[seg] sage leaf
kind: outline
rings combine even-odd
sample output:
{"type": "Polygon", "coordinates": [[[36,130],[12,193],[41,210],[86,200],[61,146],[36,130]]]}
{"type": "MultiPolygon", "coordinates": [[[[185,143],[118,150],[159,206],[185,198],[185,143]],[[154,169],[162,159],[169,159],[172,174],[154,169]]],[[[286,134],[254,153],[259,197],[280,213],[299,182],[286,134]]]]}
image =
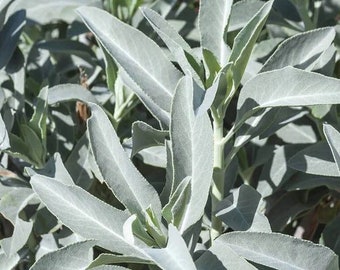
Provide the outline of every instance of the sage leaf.
{"type": "Polygon", "coordinates": [[[242,29],[252,18],[260,9],[263,6],[264,2],[262,1],[255,1],[244,0],[234,3],[231,10],[229,25],[228,28],[228,32],[230,32],[242,29]]]}
{"type": "Polygon", "coordinates": [[[61,84],[50,88],[48,92],[48,104],[51,105],[55,105],[53,104],[59,103],[77,100],[88,103],[86,102],[98,103],[97,99],[92,95],[90,91],[79,85],[73,84],[61,84]]]}
{"type": "Polygon", "coordinates": [[[251,186],[244,185],[232,192],[232,194],[227,197],[218,204],[216,211],[216,216],[218,217],[235,231],[248,231],[267,232],[271,232],[270,224],[267,219],[261,211],[261,206],[262,202],[261,195],[254,189],[251,186]]]}
{"type": "Polygon", "coordinates": [[[3,119],[1,115],[0,116],[0,149],[1,151],[10,148],[10,142],[8,134],[6,127],[6,126],[3,119]]]}
{"type": "Polygon", "coordinates": [[[168,136],[169,138],[169,133],[166,131],[161,131],[156,129],[152,127],[146,123],[141,121],[138,121],[133,123],[132,128],[132,151],[131,156],[133,156],[140,151],[144,149],[153,146],[165,145],[165,140],[168,136]]]}
{"type": "Polygon", "coordinates": [[[12,270],[17,264],[20,260],[20,255],[17,253],[11,256],[6,256],[5,252],[4,254],[2,249],[1,251],[0,249],[0,268],[4,270],[12,270]]]}
{"type": "Polygon", "coordinates": [[[310,174],[328,176],[336,177],[334,176],[340,176],[337,165],[334,161],[333,157],[332,152],[328,146],[327,142],[321,141],[306,148],[298,152],[292,157],[288,161],[288,166],[296,170],[304,172],[310,174]]]}
{"type": "Polygon", "coordinates": [[[248,262],[241,256],[240,256],[227,245],[219,237],[213,241],[212,246],[208,250],[203,253],[199,259],[194,262],[198,270],[215,270],[236,269],[255,270],[256,268],[248,262]]]}
{"type": "Polygon", "coordinates": [[[130,244],[123,236],[123,226],[128,217],[127,213],[117,209],[101,201],[84,190],[76,186],[67,186],[55,180],[39,175],[34,175],[31,179],[31,183],[33,190],[37,193],[41,200],[52,213],[64,224],[74,232],[88,239],[98,240],[98,245],[113,252],[122,253],[126,255],[136,256],[140,258],[148,258],[138,246],[130,244]]]}
{"type": "Polygon", "coordinates": [[[197,117],[195,114],[195,108],[198,108],[201,104],[204,94],[203,90],[189,77],[185,77],[180,82],[176,90],[172,106],[171,118],[170,135],[173,156],[174,174],[172,192],[174,192],[182,180],[189,176],[191,177],[191,197],[181,223],[180,230],[182,233],[201,218],[208,195],[212,178],[213,166],[213,135],[210,121],[207,112],[197,117]]]}
{"type": "MultiPolygon", "coordinates": [[[[93,33],[106,50],[126,72],[131,78],[142,90],[144,95],[146,95],[154,101],[153,106],[158,107],[167,112],[170,112],[170,106],[174,91],[178,82],[182,75],[165,56],[159,47],[151,40],[139,31],[128,25],[118,20],[118,19],[99,9],[90,7],[81,7],[76,10],[87,26],[93,33]],[[110,24],[110,28],[106,27],[110,24]]],[[[163,123],[167,125],[170,123],[163,123]]],[[[148,108],[152,111],[152,108],[148,108]]]]}
{"type": "Polygon", "coordinates": [[[287,67],[282,69],[259,74],[255,77],[247,82],[242,89],[238,100],[236,124],[243,122],[261,108],[271,107],[294,106],[306,106],[322,104],[336,104],[340,103],[340,95],[338,90],[340,86],[340,80],[328,77],[318,74],[300,70],[292,67],[287,67]]]}
{"type": "Polygon", "coordinates": [[[142,13],[148,21],[154,30],[159,35],[171,52],[175,59],[178,63],[183,71],[187,75],[191,75],[200,86],[203,87],[202,81],[199,76],[201,67],[200,66],[200,60],[196,56],[194,52],[189,45],[175,29],[164,19],[157,13],[151,9],[143,8],[142,13]]]}
{"type": "Polygon", "coordinates": [[[88,135],[92,151],[98,166],[106,182],[116,196],[129,210],[132,214],[136,214],[143,220],[144,213],[147,208],[151,206],[157,217],[160,218],[161,209],[161,205],[158,194],[155,190],[137,170],[125,152],[113,127],[103,110],[98,106],[94,104],[90,104],[91,116],[88,120],[88,135]]]}
{"type": "Polygon", "coordinates": [[[293,66],[302,69],[307,70],[311,70],[315,61],[319,58],[321,54],[329,48],[335,37],[335,30],[331,27],[327,27],[298,34],[284,41],[280,44],[276,50],[266,62],[262,68],[260,72],[264,72],[276,69],[280,69],[287,66],[293,66]]]}
{"type": "Polygon", "coordinates": [[[186,245],[184,240],[178,230],[171,224],[169,224],[168,233],[169,233],[168,238],[168,242],[166,248],[160,249],[156,249],[148,248],[144,250],[153,260],[157,265],[163,269],[174,270],[195,270],[196,268],[189,252],[186,245]]]}
{"type": "Polygon", "coordinates": [[[324,124],[323,126],[323,130],[330,148],[336,164],[340,175],[340,134],[335,128],[328,124],[324,124]]]}
{"type": "Polygon", "coordinates": [[[213,53],[221,67],[227,63],[228,58],[230,54],[230,49],[226,43],[226,29],[228,25],[231,8],[233,1],[229,0],[224,1],[214,0],[200,0],[199,23],[199,27],[201,35],[201,45],[203,49],[206,49],[213,53]]]}
{"type": "Polygon", "coordinates": [[[315,244],[309,241],[299,239],[286,235],[275,233],[243,232],[233,232],[222,235],[219,239],[222,241],[234,251],[241,256],[248,260],[273,268],[285,270],[300,269],[338,269],[338,259],[334,252],[323,246],[315,244]]]}
{"type": "Polygon", "coordinates": [[[92,253],[91,248],[97,243],[92,240],[87,240],[82,242],[81,242],[70,245],[57,250],[46,254],[39,259],[30,269],[33,270],[42,270],[49,269],[53,270],[68,269],[85,269],[89,265],[92,260],[90,256],[90,252],[92,253]]]}
{"type": "Polygon", "coordinates": [[[228,62],[234,62],[233,71],[233,76],[235,87],[236,89],[240,83],[248,62],[252,51],[258,37],[266,21],[273,4],[273,0],[272,0],[265,3],[261,8],[252,18],[247,24],[238,34],[235,39],[234,44],[228,62]]]}

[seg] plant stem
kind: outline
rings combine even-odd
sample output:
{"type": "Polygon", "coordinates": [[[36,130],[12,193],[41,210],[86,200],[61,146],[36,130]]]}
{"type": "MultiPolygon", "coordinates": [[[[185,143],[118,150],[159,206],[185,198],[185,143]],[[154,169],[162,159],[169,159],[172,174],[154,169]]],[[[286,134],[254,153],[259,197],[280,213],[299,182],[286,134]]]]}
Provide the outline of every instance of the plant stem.
{"type": "Polygon", "coordinates": [[[214,118],[213,124],[214,134],[214,168],[212,188],[211,195],[212,204],[211,225],[210,237],[212,241],[222,233],[222,223],[220,219],[215,216],[215,212],[218,204],[224,197],[224,177],[225,173],[224,154],[223,131],[223,118],[214,118]]]}

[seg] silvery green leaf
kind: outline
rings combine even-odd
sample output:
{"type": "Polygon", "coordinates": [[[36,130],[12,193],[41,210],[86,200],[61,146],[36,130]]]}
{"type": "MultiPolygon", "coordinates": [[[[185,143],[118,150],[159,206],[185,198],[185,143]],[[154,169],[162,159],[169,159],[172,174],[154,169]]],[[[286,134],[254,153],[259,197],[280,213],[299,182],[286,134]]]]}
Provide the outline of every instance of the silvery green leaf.
{"type": "Polygon", "coordinates": [[[340,103],[340,95],[338,90],[340,86],[340,80],[328,77],[318,74],[300,70],[292,67],[288,67],[281,69],[259,74],[255,77],[247,82],[242,89],[238,100],[236,124],[237,125],[243,122],[261,108],[271,107],[294,106],[305,106],[321,104],[336,104],[340,103]]]}
{"type": "Polygon", "coordinates": [[[217,206],[216,212],[216,216],[220,218],[223,222],[236,231],[248,231],[267,232],[271,232],[270,224],[267,219],[261,211],[261,207],[262,201],[261,195],[254,189],[251,186],[243,185],[234,191],[226,198],[221,201],[217,206]]]}
{"type": "Polygon", "coordinates": [[[191,48],[178,32],[164,19],[157,13],[151,9],[143,8],[142,12],[144,16],[148,21],[154,30],[158,34],[169,49],[177,62],[180,66],[183,71],[186,75],[191,75],[200,86],[203,87],[202,79],[199,77],[200,73],[200,61],[195,55],[195,54],[191,48]]]}
{"type": "Polygon", "coordinates": [[[50,88],[48,92],[48,104],[51,105],[58,103],[71,101],[78,100],[85,102],[87,102],[98,103],[98,102],[95,97],[91,94],[91,91],[89,91],[83,87],[79,85],[75,84],[60,84],[50,88]]]}
{"type": "Polygon", "coordinates": [[[116,92],[115,88],[115,84],[118,76],[118,68],[117,66],[110,55],[109,54],[104,47],[99,44],[102,50],[103,54],[103,59],[104,57],[106,75],[107,87],[111,90],[109,91],[114,91],[116,92]]]}
{"type": "Polygon", "coordinates": [[[216,238],[213,242],[211,247],[200,256],[198,260],[195,261],[195,264],[198,270],[217,270],[234,269],[255,270],[256,268],[248,262],[241,256],[240,256],[227,245],[219,238],[216,238]]]}
{"type": "Polygon", "coordinates": [[[326,139],[330,148],[334,159],[338,169],[340,175],[340,133],[332,126],[328,124],[324,124],[323,127],[323,131],[326,137],[326,139]]]}
{"type": "Polygon", "coordinates": [[[241,80],[241,84],[243,85],[249,80],[256,76],[259,72],[263,65],[263,64],[257,61],[250,58],[248,62],[245,70],[241,80]]]}
{"type": "Polygon", "coordinates": [[[300,118],[309,112],[298,109],[287,107],[279,107],[277,108],[269,108],[261,110],[255,113],[252,117],[248,118],[238,131],[236,132],[235,146],[240,147],[250,140],[259,135],[260,139],[269,137],[282,127],[286,126],[287,124],[300,118]]]}
{"type": "Polygon", "coordinates": [[[91,6],[102,7],[102,4],[100,0],[70,0],[64,1],[34,0],[30,1],[22,0],[16,0],[14,4],[11,7],[9,11],[21,9],[25,9],[27,12],[27,17],[32,20],[38,23],[44,25],[56,20],[61,20],[70,23],[76,19],[77,17],[74,11],[77,7],[82,6],[91,6]]]}
{"type": "Polygon", "coordinates": [[[272,194],[276,191],[293,175],[295,171],[288,167],[287,161],[298,151],[304,147],[300,145],[285,145],[281,146],[274,150],[272,159],[264,164],[264,166],[259,177],[258,183],[257,190],[262,196],[262,197],[266,197],[272,194]]]}
{"type": "Polygon", "coordinates": [[[40,138],[42,143],[45,148],[46,140],[46,132],[47,110],[47,103],[48,89],[49,88],[45,87],[39,92],[36,103],[34,107],[34,112],[28,124],[40,138]]]}
{"type": "Polygon", "coordinates": [[[104,265],[96,267],[92,268],[89,269],[93,270],[130,270],[129,268],[121,267],[123,266],[109,265],[104,265]]]}
{"type": "Polygon", "coordinates": [[[317,72],[326,76],[333,76],[333,72],[335,68],[336,62],[337,50],[333,43],[320,55],[320,56],[315,62],[312,69],[317,72]]]}
{"type": "Polygon", "coordinates": [[[18,254],[17,253],[11,256],[6,256],[5,252],[4,254],[2,249],[1,251],[0,249],[0,269],[5,270],[12,270],[17,264],[20,260],[20,255],[18,254]]]}
{"type": "Polygon", "coordinates": [[[34,170],[30,168],[25,169],[29,176],[34,176],[32,175],[38,174],[42,175],[59,180],[63,183],[67,185],[74,185],[72,178],[65,167],[59,153],[55,153],[48,161],[43,169],[38,169],[34,170]]]}
{"type": "Polygon", "coordinates": [[[141,259],[136,257],[131,256],[121,255],[106,253],[102,253],[89,265],[89,269],[103,265],[108,264],[130,263],[141,264],[147,264],[151,263],[150,261],[141,259]]]}
{"type": "Polygon", "coordinates": [[[1,1],[0,2],[0,30],[1,30],[5,21],[6,17],[7,10],[10,5],[14,0],[3,0],[1,1]]]}
{"type": "Polygon", "coordinates": [[[80,269],[78,270],[84,269],[91,263],[93,255],[92,252],[92,247],[97,243],[92,240],[86,240],[86,241],[73,244],[51,252],[44,255],[38,260],[34,263],[30,270],[43,270],[48,269],[53,270],[80,269]]]}
{"type": "MultiPolygon", "coordinates": [[[[126,24],[102,10],[88,7],[82,7],[77,9],[78,14],[80,15],[88,27],[107,51],[126,72],[129,76],[142,91],[138,95],[146,96],[154,102],[152,106],[169,113],[172,99],[177,83],[182,76],[181,74],[164,55],[160,47],[141,32],[126,24]],[[110,28],[106,27],[110,24],[110,28]]],[[[167,125],[170,123],[166,122],[163,124],[167,125]]],[[[147,107],[152,111],[154,109],[147,107]]]]}
{"type": "Polygon", "coordinates": [[[316,135],[314,130],[313,129],[310,125],[298,125],[294,123],[289,123],[282,128],[277,131],[276,134],[280,139],[286,143],[291,144],[299,144],[316,143],[317,141],[317,135],[316,135]]]}
{"type": "Polygon", "coordinates": [[[226,43],[226,29],[228,25],[230,13],[233,0],[218,1],[220,0],[200,0],[199,17],[199,27],[201,35],[201,45],[203,49],[206,49],[213,53],[217,60],[220,65],[223,66],[227,63],[228,58],[230,54],[230,49],[226,43]]]}
{"type": "Polygon", "coordinates": [[[0,202],[0,213],[12,223],[14,227],[14,230],[12,236],[1,240],[1,245],[3,249],[7,256],[11,256],[18,252],[26,243],[31,232],[33,225],[33,221],[25,221],[19,217],[20,211],[24,209],[30,201],[34,199],[35,195],[30,188],[12,188],[12,190],[2,196],[0,202]]]}
{"type": "Polygon", "coordinates": [[[186,177],[186,178],[182,180],[173,193],[169,199],[169,201],[164,207],[162,211],[162,215],[167,221],[170,225],[170,223],[178,227],[181,225],[181,222],[186,211],[191,195],[191,177],[186,177]]]}
{"type": "MultiPolygon", "coordinates": [[[[297,120],[308,114],[307,110],[300,107],[279,107],[275,108],[271,108],[269,112],[270,114],[273,110],[273,117],[275,120],[267,129],[262,132],[259,136],[260,139],[266,138],[274,134],[279,130],[284,127],[288,124],[297,120]]],[[[309,140],[311,140],[312,136],[311,134],[309,140]]],[[[246,124],[248,121],[247,119],[246,124]]]]}
{"type": "Polygon", "coordinates": [[[11,237],[2,239],[1,241],[1,245],[3,249],[7,256],[12,256],[18,252],[26,243],[27,242],[32,230],[33,226],[33,222],[31,221],[25,221],[23,220],[19,217],[18,216],[14,224],[14,229],[13,234],[11,237]]]}
{"type": "Polygon", "coordinates": [[[56,240],[53,235],[53,234],[48,233],[50,234],[47,234],[41,235],[41,240],[39,243],[39,247],[35,255],[35,259],[38,260],[44,255],[48,253],[50,253],[57,250],[58,248],[58,246],[56,240]]]}
{"type": "Polygon", "coordinates": [[[283,38],[279,37],[275,37],[277,38],[272,38],[261,41],[257,43],[254,47],[254,49],[251,56],[254,59],[259,59],[267,57],[269,54],[273,52],[280,42],[281,43],[283,40],[283,38]]]}
{"type": "Polygon", "coordinates": [[[171,224],[169,224],[168,233],[169,233],[168,238],[168,242],[166,248],[161,249],[151,248],[145,248],[144,250],[153,260],[157,265],[163,269],[172,270],[195,270],[196,268],[184,240],[181,235],[179,231],[171,224]]]}
{"type": "Polygon", "coordinates": [[[173,159],[173,152],[170,139],[165,141],[166,155],[166,171],[165,184],[163,189],[160,195],[160,197],[162,204],[163,205],[167,204],[169,200],[172,190],[172,188],[174,184],[174,178],[173,159]]]}
{"type": "Polygon", "coordinates": [[[158,130],[154,128],[146,123],[141,121],[137,121],[133,123],[132,128],[132,151],[131,155],[133,156],[140,151],[146,148],[153,146],[157,146],[164,145],[165,143],[165,139],[169,137],[169,133],[168,131],[164,131],[158,130]]]}
{"type": "Polygon", "coordinates": [[[59,238],[58,241],[59,245],[66,246],[70,245],[87,240],[87,239],[76,233],[73,233],[64,237],[59,238]]]}
{"type": "Polygon", "coordinates": [[[30,200],[34,198],[34,194],[30,188],[11,188],[3,195],[2,196],[0,202],[0,213],[14,225],[19,213],[27,204],[30,200]]]}
{"type": "Polygon", "coordinates": [[[144,164],[147,164],[155,167],[166,168],[167,161],[166,156],[166,150],[164,146],[154,146],[143,149],[136,156],[143,161],[144,164]]]}
{"type": "Polygon", "coordinates": [[[26,23],[26,14],[25,10],[20,10],[11,15],[3,27],[0,32],[0,51],[5,52],[1,54],[0,59],[0,69],[6,66],[10,60],[15,50],[20,37],[21,32],[26,23]]]}
{"type": "Polygon", "coordinates": [[[120,78],[124,84],[129,89],[136,94],[150,112],[157,120],[159,120],[160,124],[163,128],[168,129],[168,126],[170,122],[170,113],[164,109],[159,106],[158,106],[157,102],[155,103],[154,97],[149,95],[129,76],[127,72],[122,69],[120,69],[120,78]]]}
{"type": "Polygon", "coordinates": [[[296,170],[311,174],[319,175],[336,177],[340,176],[338,169],[333,157],[332,153],[326,141],[322,141],[308,147],[297,153],[291,158],[290,158],[288,162],[288,166],[296,170]]]}
{"type": "Polygon", "coordinates": [[[213,135],[210,120],[207,113],[195,116],[195,109],[200,106],[205,92],[189,77],[185,77],[180,82],[176,90],[172,106],[170,132],[171,145],[173,153],[174,179],[172,190],[173,193],[181,181],[185,178],[191,176],[191,197],[186,211],[181,222],[180,231],[183,232],[188,228],[199,220],[203,214],[204,209],[209,192],[213,169],[213,135]]]}
{"type": "Polygon", "coordinates": [[[220,70],[217,74],[212,84],[206,91],[206,93],[205,98],[200,107],[209,107],[203,104],[206,103],[211,105],[210,100],[208,103],[207,101],[212,99],[212,103],[214,108],[218,108],[220,105],[225,103],[226,98],[229,99],[231,94],[230,91],[231,90],[233,85],[232,78],[232,70],[231,72],[232,63],[228,63],[223,67],[220,70]],[[213,98],[206,98],[210,96],[213,98]]]}
{"type": "Polygon", "coordinates": [[[235,3],[232,7],[231,11],[229,24],[228,28],[228,32],[229,32],[241,29],[247,24],[250,20],[260,9],[263,5],[264,3],[263,1],[243,0],[235,3]]]}
{"type": "Polygon", "coordinates": [[[1,151],[6,149],[10,148],[10,145],[9,138],[5,123],[1,115],[0,116],[0,149],[1,151]]]}
{"type": "Polygon", "coordinates": [[[298,34],[286,40],[279,45],[277,49],[266,62],[260,72],[271,71],[269,70],[280,69],[287,66],[293,66],[301,69],[305,69],[310,70],[313,66],[313,64],[317,58],[318,59],[321,54],[329,48],[335,37],[335,32],[333,27],[327,27],[298,34]]]}
{"type": "Polygon", "coordinates": [[[300,269],[338,269],[338,256],[331,250],[323,246],[315,244],[309,241],[303,240],[286,235],[275,233],[243,232],[233,232],[222,235],[219,239],[226,245],[239,255],[250,261],[273,268],[285,270],[300,269]]]}
{"type": "Polygon", "coordinates": [[[37,193],[41,200],[47,207],[60,221],[74,232],[88,239],[93,239],[98,240],[98,245],[111,251],[128,255],[136,256],[142,258],[148,257],[145,254],[138,246],[130,244],[123,236],[123,226],[128,217],[127,213],[117,209],[101,201],[84,190],[76,186],[67,186],[55,180],[39,175],[34,175],[31,179],[31,183],[33,190],[37,193]]]}
{"type": "Polygon", "coordinates": [[[272,0],[265,3],[261,8],[252,18],[243,29],[239,32],[234,41],[234,43],[228,62],[234,62],[233,72],[235,88],[238,88],[247,65],[252,51],[257,39],[260,34],[270,12],[273,4],[272,0]]]}
{"type": "Polygon", "coordinates": [[[132,214],[136,214],[143,219],[144,212],[150,205],[160,219],[161,213],[161,205],[158,194],[155,190],[138,171],[125,152],[115,131],[103,110],[98,106],[94,104],[90,104],[91,116],[88,120],[88,128],[87,132],[91,147],[93,153],[97,164],[106,182],[116,196],[129,210],[132,214]]]}
{"type": "Polygon", "coordinates": [[[95,166],[95,162],[89,146],[89,142],[85,133],[77,142],[65,162],[65,166],[69,174],[75,183],[83,188],[87,190],[90,186],[94,177],[95,166]]]}
{"type": "Polygon", "coordinates": [[[284,184],[283,189],[288,191],[299,190],[304,190],[311,189],[317,187],[325,186],[333,190],[340,190],[340,178],[338,177],[332,177],[317,175],[312,175],[299,172],[298,172],[289,180],[284,184]]]}

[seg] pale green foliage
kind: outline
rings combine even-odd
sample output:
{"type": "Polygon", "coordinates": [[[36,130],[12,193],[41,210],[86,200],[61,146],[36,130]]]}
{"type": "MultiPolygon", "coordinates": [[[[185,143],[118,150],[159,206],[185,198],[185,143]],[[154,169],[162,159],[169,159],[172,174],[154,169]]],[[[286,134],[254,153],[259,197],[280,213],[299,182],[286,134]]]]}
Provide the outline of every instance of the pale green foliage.
{"type": "Polygon", "coordinates": [[[0,1],[0,51],[5,53],[0,54],[0,214],[0,269],[143,269],[187,270],[292,269],[339,269],[339,260],[340,120],[337,106],[340,102],[339,41],[335,36],[339,29],[334,27],[338,5],[333,1],[320,1],[201,0],[195,8],[194,1],[156,0],[110,0],[34,1],[0,1]]]}

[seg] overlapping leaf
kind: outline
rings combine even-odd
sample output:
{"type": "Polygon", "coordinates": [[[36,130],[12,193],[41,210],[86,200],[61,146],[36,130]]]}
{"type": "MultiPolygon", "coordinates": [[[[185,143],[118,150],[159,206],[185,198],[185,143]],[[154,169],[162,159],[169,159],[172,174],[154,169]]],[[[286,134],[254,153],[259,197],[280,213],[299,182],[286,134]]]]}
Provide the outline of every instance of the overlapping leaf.
{"type": "Polygon", "coordinates": [[[90,250],[96,243],[92,240],[87,240],[82,242],[81,242],[70,245],[44,255],[29,269],[34,270],[43,270],[48,269],[52,270],[69,269],[85,269],[89,265],[92,260],[90,256],[90,250]]]}
{"type": "Polygon", "coordinates": [[[189,77],[185,77],[179,84],[176,91],[172,105],[170,135],[172,145],[174,174],[174,181],[172,191],[173,193],[181,181],[190,175],[191,179],[191,197],[181,223],[180,231],[183,232],[192,225],[199,220],[203,213],[208,195],[212,177],[213,165],[213,135],[210,120],[207,113],[196,116],[194,111],[201,105],[204,95],[204,91],[189,77]]]}
{"type": "Polygon", "coordinates": [[[230,13],[231,12],[232,0],[221,1],[217,0],[201,0],[200,3],[199,21],[199,25],[201,36],[201,45],[203,49],[207,49],[214,54],[220,66],[224,66],[227,63],[228,57],[230,53],[230,49],[226,43],[226,29],[228,25],[230,13]]]}
{"type": "Polygon", "coordinates": [[[129,76],[141,90],[137,94],[155,116],[167,126],[169,126],[169,118],[163,116],[159,111],[166,113],[170,113],[170,106],[174,91],[178,82],[182,75],[171,63],[156,44],[139,31],[128,25],[123,23],[116,18],[101,10],[95,8],[83,7],[77,10],[87,26],[94,33],[96,37],[106,50],[126,72],[129,76]],[[106,25],[110,25],[109,29],[106,25]]]}
{"type": "Polygon", "coordinates": [[[123,226],[128,217],[127,213],[117,209],[101,201],[84,190],[76,186],[67,186],[55,180],[39,175],[34,175],[31,180],[31,185],[42,201],[47,207],[59,220],[73,231],[86,238],[98,240],[98,245],[114,252],[130,255],[142,258],[148,258],[138,246],[132,244],[125,239],[123,235],[123,226]]]}
{"type": "Polygon", "coordinates": [[[252,115],[259,109],[269,107],[294,106],[305,106],[321,104],[336,104],[340,103],[340,94],[338,90],[340,86],[340,80],[328,77],[318,74],[300,70],[292,67],[287,67],[282,69],[263,73],[258,75],[246,83],[242,89],[239,96],[237,108],[238,108],[236,123],[238,124],[244,121],[252,115]]]}
{"type": "Polygon", "coordinates": [[[229,247],[235,252],[246,259],[262,265],[277,269],[287,270],[298,269],[338,269],[338,258],[333,251],[323,246],[282,234],[272,233],[242,232],[233,232],[223,235],[219,238],[225,245],[229,247]]]}
{"type": "Polygon", "coordinates": [[[120,143],[119,139],[109,120],[102,109],[94,104],[90,104],[91,116],[88,120],[88,135],[90,142],[92,151],[99,168],[107,184],[113,191],[116,196],[127,208],[132,213],[136,213],[143,221],[143,213],[150,205],[158,218],[160,218],[161,206],[158,194],[152,186],[146,180],[133,165],[120,143]]]}
{"type": "Polygon", "coordinates": [[[311,70],[313,68],[313,64],[324,51],[329,48],[335,37],[335,33],[334,28],[328,27],[302,33],[294,36],[286,40],[279,45],[277,49],[266,62],[261,70],[261,72],[269,71],[275,69],[280,69],[287,66],[293,66],[302,69],[307,69],[311,70]]]}

